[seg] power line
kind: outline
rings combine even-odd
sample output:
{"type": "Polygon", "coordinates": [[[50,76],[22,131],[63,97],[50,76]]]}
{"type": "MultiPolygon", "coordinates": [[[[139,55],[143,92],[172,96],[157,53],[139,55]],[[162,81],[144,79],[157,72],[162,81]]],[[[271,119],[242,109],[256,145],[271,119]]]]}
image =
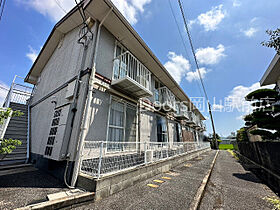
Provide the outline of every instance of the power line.
{"type": "Polygon", "coordinates": [[[2,89],[8,91],[10,90],[8,89],[7,88],[0,85],[0,89],[2,89]]]}
{"type": "MultiPolygon", "coordinates": [[[[55,0],[55,2],[60,9],[66,14],[68,13],[67,10],[66,11],[62,5],[59,0],[55,0]]],[[[70,15],[70,18],[75,24],[80,25],[73,19],[70,15]]]]}
{"type": "Polygon", "coordinates": [[[182,5],[181,0],[178,0],[179,5],[180,9],[183,19],[185,28],[187,32],[188,38],[190,43],[191,49],[195,62],[199,76],[204,93],[207,100],[208,105],[209,113],[211,120],[211,121],[213,132],[214,147],[216,149],[218,149],[217,141],[216,136],[214,121],[212,114],[211,108],[211,104],[210,104],[209,100],[203,80],[201,75],[200,70],[196,56],[194,48],[191,37],[190,32],[188,28],[187,22],[186,19],[184,12],[183,6],[182,5]]]}
{"type": "Polygon", "coordinates": [[[190,43],[191,49],[194,59],[196,65],[200,80],[205,96],[208,102],[209,102],[208,96],[205,88],[203,80],[201,75],[200,70],[196,56],[194,48],[191,37],[190,32],[188,28],[187,22],[185,16],[183,7],[180,0],[178,0],[179,5],[181,12],[181,13],[183,17],[184,25],[187,32],[189,41],[190,43]]]}
{"type": "MultiPolygon", "coordinates": [[[[6,0],[4,0],[3,3],[3,4],[0,15],[0,21],[1,21],[4,10],[6,0]]],[[[1,8],[2,2],[2,0],[1,0],[0,4],[0,8],[1,8]]]]}
{"type": "Polygon", "coordinates": [[[61,10],[66,14],[67,14],[67,12],[62,6],[58,0],[55,0],[56,3],[61,10]]]}
{"type": "MultiPolygon", "coordinates": [[[[186,54],[187,59],[190,61],[190,56],[189,58],[187,47],[182,34],[178,23],[177,19],[175,15],[175,13],[172,7],[171,2],[170,0],[169,1],[169,5],[174,19],[178,30],[178,32],[180,36],[181,40],[183,44],[184,49],[186,54]]],[[[202,97],[202,94],[203,96],[201,89],[201,88],[197,80],[195,80],[196,83],[198,87],[199,91],[202,97]]],[[[191,70],[194,74],[196,72],[191,68],[191,70]]]]}

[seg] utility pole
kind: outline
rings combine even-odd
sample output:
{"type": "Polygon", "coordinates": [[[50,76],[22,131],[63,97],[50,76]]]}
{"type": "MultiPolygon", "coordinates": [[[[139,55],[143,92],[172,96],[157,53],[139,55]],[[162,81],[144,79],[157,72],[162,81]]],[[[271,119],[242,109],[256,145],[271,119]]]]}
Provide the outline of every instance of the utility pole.
{"type": "Polygon", "coordinates": [[[182,0],[178,0],[179,5],[180,9],[183,19],[185,28],[187,32],[187,33],[191,48],[194,59],[197,69],[200,80],[205,96],[207,100],[209,111],[209,113],[213,130],[213,137],[214,149],[218,149],[218,145],[217,142],[215,129],[214,122],[212,114],[211,107],[204,84],[200,71],[200,70],[196,56],[194,48],[191,37],[189,29],[187,23],[183,8],[181,1],[182,0]]]}
{"type": "Polygon", "coordinates": [[[208,100],[208,103],[209,113],[210,117],[213,130],[213,137],[212,141],[214,148],[214,149],[218,149],[218,144],[216,136],[215,127],[213,118],[211,108],[211,104],[209,102],[208,100]]]}

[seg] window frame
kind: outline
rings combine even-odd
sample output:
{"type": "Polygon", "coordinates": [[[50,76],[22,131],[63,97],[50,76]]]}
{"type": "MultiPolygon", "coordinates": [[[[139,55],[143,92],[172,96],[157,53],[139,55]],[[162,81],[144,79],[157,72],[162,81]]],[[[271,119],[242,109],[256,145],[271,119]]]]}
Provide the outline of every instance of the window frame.
{"type": "Polygon", "coordinates": [[[126,140],[126,123],[127,107],[129,106],[135,108],[136,114],[136,129],[135,127],[136,132],[135,141],[131,141],[136,143],[137,142],[138,132],[138,113],[137,104],[129,103],[131,102],[122,99],[116,96],[114,96],[110,95],[109,111],[108,112],[107,126],[106,143],[111,143],[115,142],[117,143],[119,142],[109,140],[109,132],[110,128],[113,128],[122,129],[123,133],[123,140],[120,142],[118,143],[126,143],[125,138],[126,140]],[[110,125],[110,123],[111,107],[113,101],[123,104],[124,111],[123,114],[123,126],[120,126],[110,125]]]}

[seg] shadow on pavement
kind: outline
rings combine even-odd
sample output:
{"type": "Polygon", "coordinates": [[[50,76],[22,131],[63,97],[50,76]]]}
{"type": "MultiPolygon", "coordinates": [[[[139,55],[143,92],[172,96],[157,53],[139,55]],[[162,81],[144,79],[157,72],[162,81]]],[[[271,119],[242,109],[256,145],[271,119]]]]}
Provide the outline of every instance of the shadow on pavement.
{"type": "Polygon", "coordinates": [[[0,187],[20,187],[39,188],[63,188],[65,187],[62,182],[51,176],[50,175],[45,173],[38,170],[34,171],[32,171],[22,172],[0,176],[0,187]]]}
{"type": "Polygon", "coordinates": [[[263,183],[258,179],[256,179],[256,178],[252,173],[248,172],[244,173],[233,173],[232,175],[237,178],[252,182],[257,183],[263,183]]]}

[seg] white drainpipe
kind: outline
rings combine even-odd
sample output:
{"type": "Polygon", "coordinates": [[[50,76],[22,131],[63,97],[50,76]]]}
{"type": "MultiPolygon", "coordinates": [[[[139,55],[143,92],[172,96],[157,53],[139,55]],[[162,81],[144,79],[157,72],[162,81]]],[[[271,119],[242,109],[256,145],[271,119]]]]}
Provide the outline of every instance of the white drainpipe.
{"type": "Polygon", "coordinates": [[[93,62],[92,72],[90,76],[89,83],[88,94],[87,98],[86,107],[83,120],[82,125],[80,136],[80,141],[78,145],[78,149],[76,155],[74,169],[72,178],[71,182],[71,186],[75,186],[78,176],[80,168],[82,158],[81,157],[83,149],[84,142],[89,129],[90,123],[90,118],[91,102],[93,98],[94,88],[94,84],[96,69],[97,54],[98,50],[100,35],[101,28],[104,22],[109,15],[113,9],[112,7],[107,13],[102,20],[99,25],[97,34],[97,38],[94,55],[93,62]]]}

